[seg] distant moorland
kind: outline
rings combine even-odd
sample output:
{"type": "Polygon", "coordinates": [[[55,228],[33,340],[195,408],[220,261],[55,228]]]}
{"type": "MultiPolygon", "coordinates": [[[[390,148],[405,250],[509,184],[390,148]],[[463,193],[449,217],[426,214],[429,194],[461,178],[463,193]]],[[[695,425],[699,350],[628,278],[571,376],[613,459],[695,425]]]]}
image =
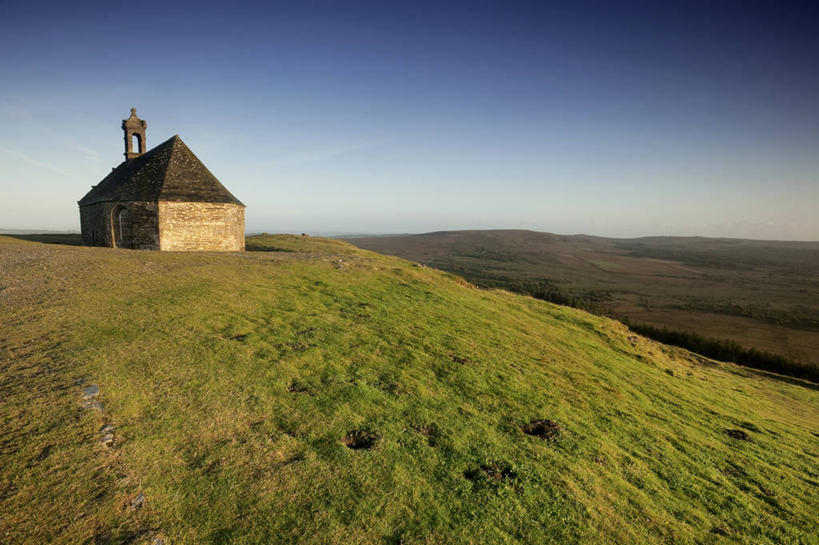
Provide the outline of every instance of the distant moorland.
{"type": "Polygon", "coordinates": [[[498,287],[581,308],[629,322],[643,333],[668,342],[687,335],[695,340],[692,347],[716,345],[714,356],[722,360],[720,347],[749,358],[748,352],[763,352],[807,368],[803,376],[817,376],[819,365],[819,242],[790,242],[690,237],[652,237],[633,239],[618,239],[587,236],[566,236],[519,230],[437,232],[424,234],[348,238],[350,242],[362,248],[398,256],[459,275],[482,287],[498,287]]]}

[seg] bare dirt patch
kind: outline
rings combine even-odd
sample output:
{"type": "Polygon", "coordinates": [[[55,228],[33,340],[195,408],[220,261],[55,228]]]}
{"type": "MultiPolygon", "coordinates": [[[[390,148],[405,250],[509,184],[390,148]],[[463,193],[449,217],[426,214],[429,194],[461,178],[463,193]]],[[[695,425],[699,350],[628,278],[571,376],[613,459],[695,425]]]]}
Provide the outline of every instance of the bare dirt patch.
{"type": "Polygon", "coordinates": [[[556,422],[546,419],[542,419],[540,420],[534,420],[521,427],[521,430],[528,435],[537,437],[543,439],[549,440],[557,438],[561,433],[561,428],[556,422]]]}
{"type": "Polygon", "coordinates": [[[379,439],[379,436],[373,432],[365,430],[352,430],[342,439],[342,443],[349,448],[355,450],[369,449],[375,446],[379,439]]]}
{"type": "Polygon", "coordinates": [[[294,380],[290,382],[288,388],[288,392],[295,393],[308,393],[309,389],[307,385],[298,381],[294,380]]]}
{"type": "Polygon", "coordinates": [[[428,445],[431,447],[435,447],[438,443],[441,437],[441,432],[435,423],[431,423],[427,424],[417,424],[411,427],[414,431],[426,437],[428,445]]]}
{"type": "Polygon", "coordinates": [[[509,463],[493,461],[481,465],[475,468],[469,469],[464,472],[464,476],[474,484],[478,485],[483,484],[492,484],[496,485],[508,482],[513,481],[517,478],[517,474],[509,463]]]}
{"type": "Polygon", "coordinates": [[[47,458],[50,454],[54,446],[52,443],[41,448],[40,452],[34,456],[33,460],[37,462],[41,462],[47,458]]]}
{"type": "Polygon", "coordinates": [[[737,429],[725,429],[724,432],[727,435],[735,439],[746,441],[750,440],[749,435],[745,431],[737,429]]]}

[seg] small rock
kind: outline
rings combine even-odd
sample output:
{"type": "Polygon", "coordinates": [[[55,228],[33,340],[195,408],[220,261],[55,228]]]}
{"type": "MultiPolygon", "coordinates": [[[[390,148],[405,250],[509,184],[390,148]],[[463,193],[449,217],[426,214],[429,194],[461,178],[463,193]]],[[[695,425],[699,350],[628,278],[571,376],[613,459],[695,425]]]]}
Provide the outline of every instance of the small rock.
{"type": "Polygon", "coordinates": [[[110,424],[105,424],[100,428],[99,432],[102,434],[108,434],[113,433],[114,429],[114,426],[110,424]]]}
{"type": "Polygon", "coordinates": [[[156,537],[151,541],[151,545],[164,545],[164,540],[158,537],[156,537]]]}
{"type": "Polygon", "coordinates": [[[97,402],[92,399],[86,399],[81,405],[82,409],[100,410],[104,409],[102,403],[97,402]]]}
{"type": "Polygon", "coordinates": [[[112,434],[107,434],[102,437],[101,441],[104,446],[109,447],[113,446],[114,440],[114,435],[112,434]]]}
{"type": "Polygon", "coordinates": [[[140,494],[130,501],[130,506],[132,510],[137,510],[141,508],[144,503],[145,498],[143,494],[141,492],[140,494]]]}
{"type": "Polygon", "coordinates": [[[99,387],[96,385],[90,385],[83,388],[83,399],[89,399],[94,397],[99,394],[99,387]]]}

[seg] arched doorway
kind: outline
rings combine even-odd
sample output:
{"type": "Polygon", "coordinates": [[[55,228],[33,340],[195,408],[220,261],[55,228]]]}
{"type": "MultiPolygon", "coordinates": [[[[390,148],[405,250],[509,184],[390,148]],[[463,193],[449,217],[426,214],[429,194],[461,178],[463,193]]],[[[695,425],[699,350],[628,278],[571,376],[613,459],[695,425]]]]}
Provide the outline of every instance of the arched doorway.
{"type": "Polygon", "coordinates": [[[118,205],[112,210],[111,219],[112,247],[127,248],[131,245],[130,235],[131,223],[130,212],[123,205],[118,205]]]}

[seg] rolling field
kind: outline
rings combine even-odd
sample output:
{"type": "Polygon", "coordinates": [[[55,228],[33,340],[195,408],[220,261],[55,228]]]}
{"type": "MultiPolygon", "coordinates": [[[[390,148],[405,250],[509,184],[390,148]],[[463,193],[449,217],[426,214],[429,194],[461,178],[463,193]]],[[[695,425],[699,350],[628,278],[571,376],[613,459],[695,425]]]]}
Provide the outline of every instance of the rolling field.
{"type": "Polygon", "coordinates": [[[408,259],[460,275],[479,285],[527,292],[542,283],[563,295],[579,300],[584,307],[602,315],[734,341],[744,346],[777,354],[810,366],[819,367],[819,242],[786,242],[674,237],[652,237],[637,239],[613,239],[585,236],[564,236],[528,231],[454,231],[423,234],[349,238],[356,246],[408,259]]]}
{"type": "Polygon", "coordinates": [[[0,541],[4,544],[246,544],[297,543],[336,544],[676,543],[819,544],[819,392],[812,383],[710,360],[639,337],[614,320],[501,290],[481,290],[453,275],[356,248],[339,240],[280,235],[248,238],[247,254],[164,253],[46,244],[0,236],[0,541]]]}

